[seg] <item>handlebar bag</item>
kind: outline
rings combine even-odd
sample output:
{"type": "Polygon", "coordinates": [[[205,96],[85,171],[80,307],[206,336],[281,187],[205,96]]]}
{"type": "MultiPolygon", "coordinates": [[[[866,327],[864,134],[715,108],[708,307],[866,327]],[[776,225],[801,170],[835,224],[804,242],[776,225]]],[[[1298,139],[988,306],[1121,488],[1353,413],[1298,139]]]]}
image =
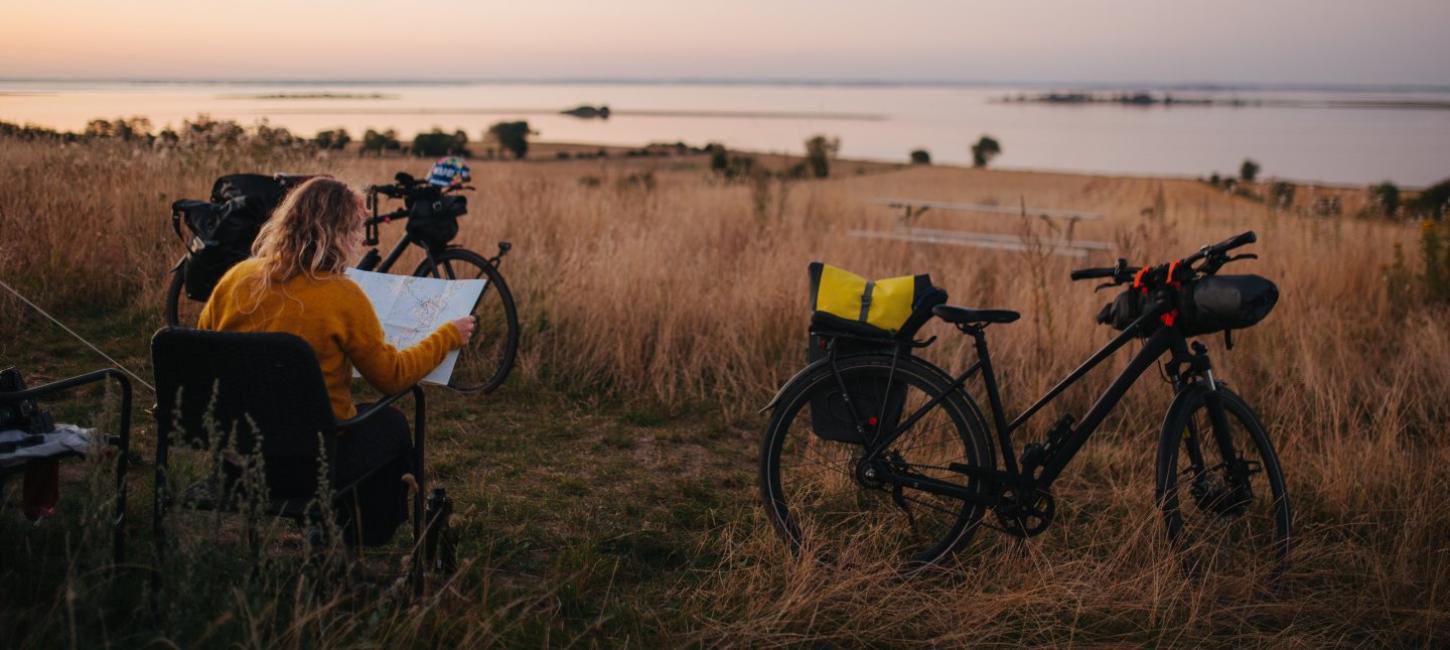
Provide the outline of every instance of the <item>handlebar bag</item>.
{"type": "Polygon", "coordinates": [[[405,231],[430,247],[444,247],[456,237],[459,227],[457,219],[467,213],[467,201],[465,196],[445,195],[432,188],[407,199],[404,206],[410,211],[405,231]]]}
{"type": "Polygon", "coordinates": [[[1253,326],[1264,319],[1277,303],[1279,293],[1275,284],[1260,275],[1215,275],[1196,280],[1186,287],[1180,305],[1184,334],[1198,335],[1253,326]]]}
{"type": "MultiPolygon", "coordinates": [[[[923,274],[872,281],[834,266],[813,262],[809,267],[812,308],[812,329],[819,333],[810,337],[806,361],[814,362],[828,355],[825,338],[832,338],[838,355],[878,353],[891,354],[900,341],[910,339],[931,317],[931,308],[947,301],[945,290],[932,286],[929,275],[923,274]],[[832,334],[847,334],[851,337],[833,337],[832,334]]],[[[862,419],[877,418],[877,426],[867,426],[868,433],[894,428],[902,417],[907,395],[907,384],[897,377],[888,388],[886,377],[850,378],[845,383],[852,404],[848,406],[840,386],[833,382],[813,395],[810,407],[813,432],[822,439],[853,444],[866,444],[852,417],[852,406],[862,419]]]]}
{"type": "Polygon", "coordinates": [[[1145,312],[1146,296],[1138,288],[1128,288],[1118,294],[1113,301],[1104,305],[1096,317],[1097,323],[1109,325],[1119,331],[1124,331],[1145,312]]]}

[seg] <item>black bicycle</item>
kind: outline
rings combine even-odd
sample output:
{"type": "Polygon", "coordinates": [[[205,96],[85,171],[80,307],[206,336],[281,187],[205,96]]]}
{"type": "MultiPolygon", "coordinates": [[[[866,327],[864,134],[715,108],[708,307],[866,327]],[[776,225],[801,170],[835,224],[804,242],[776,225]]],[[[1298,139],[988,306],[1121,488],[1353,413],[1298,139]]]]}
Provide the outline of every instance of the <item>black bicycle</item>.
{"type": "MultiPolygon", "coordinates": [[[[411,246],[421,249],[422,256],[410,275],[448,279],[486,279],[485,289],[472,314],[477,318],[476,332],[461,351],[448,386],[462,392],[492,392],[505,381],[515,362],[519,337],[516,306],[498,266],[511,247],[509,242],[499,242],[497,254],[489,258],[451,243],[458,230],[457,218],[466,213],[466,199],[455,192],[474,189],[468,186],[436,187],[400,172],[392,184],[368,186],[365,201],[371,216],[364,221],[364,245],[369,247],[357,266],[361,270],[389,273],[411,246]],[[405,234],[385,257],[379,255],[380,225],[403,220],[407,225],[405,234]],[[379,196],[403,200],[403,208],[379,214],[379,196]]],[[[202,248],[200,236],[192,238],[187,254],[175,265],[166,297],[166,319],[171,326],[195,323],[205,300],[190,299],[187,288],[188,266],[210,258],[198,255],[202,248]]],[[[273,177],[285,188],[299,184],[311,176],[279,175],[273,177]]],[[[180,235],[180,223],[192,221],[181,217],[174,206],[172,219],[180,235]]],[[[245,256],[236,253],[223,260],[229,266],[245,256]]]]}
{"type": "Polygon", "coordinates": [[[1266,429],[1249,406],[1214,375],[1207,348],[1192,336],[1222,331],[1231,349],[1231,331],[1262,320],[1278,297],[1273,284],[1257,276],[1215,276],[1226,263],[1255,257],[1228,253],[1257,239],[1250,231],[1171,264],[1133,269],[1120,259],[1116,267],[1076,270],[1072,279],[1108,279],[1100,288],[1131,284],[1098,318],[1123,331],[1013,420],[1007,421],[986,340],[987,326],[1017,321],[1017,312],[936,305],[931,312],[974,339],[977,361],[956,377],[911,353],[933,342],[865,334],[852,328],[828,327],[813,319],[812,332],[826,353],[786,382],[765,409],[774,409],[761,448],[760,482],[764,504],[773,525],[795,552],[827,561],[884,559],[912,571],[934,563],[966,545],[981,524],[1021,538],[1046,531],[1056,511],[1051,485],[1140,375],[1168,354],[1165,372],[1176,393],[1162,428],[1157,451],[1157,498],[1171,543],[1197,568],[1244,561],[1277,575],[1288,554],[1291,517],[1282,470],[1266,429]],[[1143,346],[1079,421],[1067,415],[1048,428],[1044,438],[1015,451],[1012,435],[1066,389],[1134,338],[1144,338],[1143,346]],[[982,412],[963,385],[981,373],[1002,466],[982,412]],[[996,524],[982,521],[989,510],[996,524]]]}

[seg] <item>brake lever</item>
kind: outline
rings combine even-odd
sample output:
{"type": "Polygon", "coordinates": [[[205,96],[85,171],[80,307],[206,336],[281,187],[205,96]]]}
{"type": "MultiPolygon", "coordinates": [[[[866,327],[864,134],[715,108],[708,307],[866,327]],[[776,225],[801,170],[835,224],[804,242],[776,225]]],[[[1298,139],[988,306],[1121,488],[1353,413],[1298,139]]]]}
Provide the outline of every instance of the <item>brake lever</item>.
{"type": "Polygon", "coordinates": [[[1243,260],[1254,260],[1258,259],[1258,255],[1251,253],[1241,254],[1227,258],[1224,263],[1228,263],[1243,260]]]}
{"type": "Polygon", "coordinates": [[[1113,288],[1120,285],[1117,283],[1105,283],[1097,286],[1094,290],[1095,293],[1100,291],[1104,289],[1113,288]]]}

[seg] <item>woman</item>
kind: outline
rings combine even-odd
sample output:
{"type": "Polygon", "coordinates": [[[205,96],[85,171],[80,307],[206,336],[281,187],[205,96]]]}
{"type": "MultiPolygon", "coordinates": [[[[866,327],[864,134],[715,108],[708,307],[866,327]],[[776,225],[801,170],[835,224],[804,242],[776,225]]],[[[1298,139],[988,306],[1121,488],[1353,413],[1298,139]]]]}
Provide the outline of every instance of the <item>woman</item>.
{"type": "MultiPolygon", "coordinates": [[[[222,277],[200,315],[198,326],[203,329],[243,332],[287,332],[303,338],[316,352],[336,419],[352,418],[363,405],[354,405],[350,392],[354,366],[366,381],[387,395],[414,385],[473,334],[474,322],[471,316],[450,322],[413,347],[401,351],[385,342],[381,325],[365,293],[343,274],[359,243],[364,213],[362,198],[340,181],[321,177],[306,181],[289,193],[260,231],[252,250],[253,257],[234,266],[222,277]]],[[[382,545],[407,517],[407,486],[412,478],[412,449],[407,420],[401,411],[391,407],[339,436],[334,464],[337,490],[348,490],[340,503],[345,539],[349,544],[382,545]]],[[[269,483],[275,487],[313,484],[313,468],[286,468],[268,467],[269,483]]]]}

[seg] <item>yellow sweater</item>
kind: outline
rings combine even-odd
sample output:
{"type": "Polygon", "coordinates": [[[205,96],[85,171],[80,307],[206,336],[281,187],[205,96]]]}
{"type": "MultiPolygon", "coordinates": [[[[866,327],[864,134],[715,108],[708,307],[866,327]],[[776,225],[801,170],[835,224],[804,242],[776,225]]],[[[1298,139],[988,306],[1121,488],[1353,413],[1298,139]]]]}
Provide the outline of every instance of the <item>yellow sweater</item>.
{"type": "Polygon", "coordinates": [[[449,350],[463,345],[457,329],[447,323],[415,346],[401,351],[386,343],[378,316],[361,288],[343,274],[327,274],[315,280],[303,275],[276,286],[257,298],[253,291],[261,272],[260,260],[250,259],[236,265],[222,277],[199,317],[199,329],[244,332],[287,332],[303,338],[316,353],[336,418],[345,419],[357,414],[350,390],[353,365],[367,382],[387,395],[398,392],[417,382],[441,363],[449,350]]]}

